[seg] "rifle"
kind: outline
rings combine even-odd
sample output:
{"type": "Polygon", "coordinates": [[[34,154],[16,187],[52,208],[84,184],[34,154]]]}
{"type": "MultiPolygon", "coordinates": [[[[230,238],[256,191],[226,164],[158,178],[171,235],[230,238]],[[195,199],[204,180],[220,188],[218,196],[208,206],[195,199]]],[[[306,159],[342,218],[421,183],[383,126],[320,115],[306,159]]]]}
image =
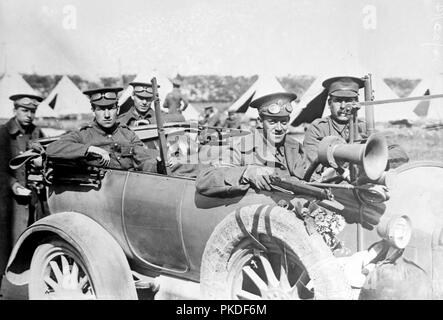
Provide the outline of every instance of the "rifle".
{"type": "Polygon", "coordinates": [[[159,138],[159,145],[162,171],[168,175],[170,175],[170,169],[167,165],[167,149],[165,133],[163,125],[163,121],[161,113],[157,82],[156,77],[154,77],[150,80],[153,88],[154,102],[155,113],[157,125],[157,129],[159,138]]]}

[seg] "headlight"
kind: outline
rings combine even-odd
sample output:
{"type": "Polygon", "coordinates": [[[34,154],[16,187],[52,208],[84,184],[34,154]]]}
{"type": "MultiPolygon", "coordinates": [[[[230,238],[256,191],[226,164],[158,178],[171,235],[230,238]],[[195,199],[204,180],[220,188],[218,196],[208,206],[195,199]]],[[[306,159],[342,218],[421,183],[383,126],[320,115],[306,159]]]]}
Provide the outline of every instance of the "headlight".
{"type": "Polygon", "coordinates": [[[397,216],[389,219],[382,219],[377,227],[377,231],[380,237],[386,240],[392,245],[400,249],[405,248],[408,244],[411,238],[412,232],[412,227],[410,219],[405,215],[401,216],[397,216]]]}

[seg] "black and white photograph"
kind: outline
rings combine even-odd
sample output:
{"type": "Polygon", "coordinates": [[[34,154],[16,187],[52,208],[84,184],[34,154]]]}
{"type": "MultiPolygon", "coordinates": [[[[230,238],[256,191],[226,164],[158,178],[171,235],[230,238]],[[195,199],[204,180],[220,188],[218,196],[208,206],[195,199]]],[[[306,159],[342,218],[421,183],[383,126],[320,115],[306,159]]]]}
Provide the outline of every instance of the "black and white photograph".
{"type": "Polygon", "coordinates": [[[182,300],[168,309],[174,316],[221,317],[233,315],[266,316],[276,310],[266,300],[442,300],[443,290],[443,0],[127,0],[0,0],[0,300],[182,300]]]}

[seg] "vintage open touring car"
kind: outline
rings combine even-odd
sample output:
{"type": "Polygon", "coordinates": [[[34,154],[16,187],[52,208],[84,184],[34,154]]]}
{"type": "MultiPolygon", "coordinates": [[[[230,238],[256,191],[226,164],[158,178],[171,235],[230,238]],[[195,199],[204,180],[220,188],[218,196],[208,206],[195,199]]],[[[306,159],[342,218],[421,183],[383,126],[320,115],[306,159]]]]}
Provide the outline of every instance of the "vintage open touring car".
{"type": "MultiPolygon", "coordinates": [[[[349,299],[358,298],[363,285],[377,269],[400,258],[406,259],[427,276],[430,282],[432,298],[443,298],[443,230],[442,226],[443,208],[443,163],[429,162],[408,163],[388,172],[383,172],[386,161],[386,141],[375,133],[354,152],[344,145],[330,141],[323,144],[322,155],[326,162],[346,160],[359,166],[372,179],[364,184],[314,185],[295,182],[289,178],[275,179],[275,190],[258,192],[251,189],[245,195],[228,198],[207,197],[196,191],[195,177],[119,170],[79,165],[75,162],[47,159],[45,168],[28,176],[33,183],[46,189],[49,214],[26,229],[13,248],[6,271],[7,280],[16,285],[28,284],[29,299],[137,299],[137,287],[151,288],[157,299],[349,299]],[[333,219],[343,216],[345,222],[337,233],[332,231],[331,222],[322,233],[317,220],[333,219]],[[339,149],[353,156],[342,158],[339,149]],[[300,200],[309,207],[300,208],[300,200]],[[324,215],[309,217],[312,212],[324,215]]],[[[201,133],[202,129],[183,124],[160,127],[150,125],[134,128],[143,141],[159,143],[162,132],[170,137],[201,133]]],[[[193,152],[188,142],[185,152],[193,152]]]]}

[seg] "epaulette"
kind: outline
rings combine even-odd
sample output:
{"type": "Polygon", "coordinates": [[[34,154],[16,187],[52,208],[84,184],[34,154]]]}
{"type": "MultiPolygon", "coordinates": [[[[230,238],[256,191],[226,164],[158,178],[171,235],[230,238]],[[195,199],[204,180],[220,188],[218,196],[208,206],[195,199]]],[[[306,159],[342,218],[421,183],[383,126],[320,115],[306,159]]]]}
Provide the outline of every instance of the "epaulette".
{"type": "Polygon", "coordinates": [[[80,128],[80,130],[84,130],[88,128],[92,128],[92,125],[90,124],[83,124],[80,128]]]}
{"type": "Polygon", "coordinates": [[[326,117],[322,118],[318,118],[314,120],[311,124],[316,124],[314,125],[321,123],[327,123],[327,121],[328,121],[326,117]]]}

